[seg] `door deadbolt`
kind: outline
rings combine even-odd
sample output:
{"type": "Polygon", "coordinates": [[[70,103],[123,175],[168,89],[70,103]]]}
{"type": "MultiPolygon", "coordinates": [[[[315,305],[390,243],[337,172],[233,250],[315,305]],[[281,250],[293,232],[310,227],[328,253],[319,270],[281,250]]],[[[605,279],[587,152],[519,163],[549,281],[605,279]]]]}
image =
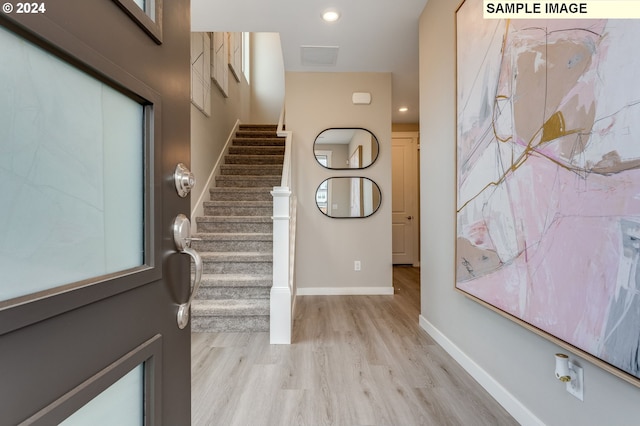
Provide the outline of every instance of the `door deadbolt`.
{"type": "Polygon", "coordinates": [[[176,167],[174,174],[175,185],[179,196],[183,198],[187,196],[196,183],[196,179],[194,175],[183,163],[179,163],[176,167]]]}

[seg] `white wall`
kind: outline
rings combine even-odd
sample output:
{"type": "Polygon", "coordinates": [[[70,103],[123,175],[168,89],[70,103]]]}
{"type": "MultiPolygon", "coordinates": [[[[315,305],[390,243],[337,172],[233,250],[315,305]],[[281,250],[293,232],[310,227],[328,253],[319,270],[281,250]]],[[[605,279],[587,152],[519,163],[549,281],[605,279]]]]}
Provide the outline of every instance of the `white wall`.
{"type": "Polygon", "coordinates": [[[387,73],[309,73],[287,72],[285,77],[286,85],[286,129],[293,131],[293,188],[298,198],[298,226],[296,253],[296,271],[298,295],[323,292],[333,294],[357,293],[374,294],[392,294],[391,221],[391,75],[387,73]],[[380,144],[380,154],[373,166],[361,171],[344,170],[332,171],[323,168],[316,162],[313,151],[313,143],[319,132],[330,127],[360,127],[368,129],[377,136],[380,144]],[[331,219],[321,213],[315,204],[315,192],[321,181],[332,176],[362,176],[371,178],[379,185],[382,192],[382,204],[377,213],[366,219],[331,219]],[[353,91],[363,91],[372,93],[372,105],[353,105],[351,100],[353,91]],[[354,260],[360,260],[363,268],[360,272],[354,271],[354,260]]]}
{"type": "Polygon", "coordinates": [[[502,403],[507,405],[523,424],[568,425],[636,425],[639,421],[637,405],[640,400],[640,389],[583,360],[585,387],[584,403],[564,391],[564,385],[555,379],[553,354],[563,350],[554,344],[472,301],[454,291],[455,188],[455,11],[459,2],[447,0],[429,0],[420,19],[421,210],[422,270],[421,295],[421,324],[443,343],[485,386],[490,388],[502,403]]]}
{"type": "Polygon", "coordinates": [[[285,75],[280,36],[278,33],[251,33],[251,59],[250,63],[251,97],[251,122],[257,124],[277,124],[284,101],[285,91],[284,75],[285,75]]]}
{"type": "MultiPolygon", "coordinates": [[[[202,208],[202,204],[197,202],[201,195],[208,190],[205,185],[222,150],[230,132],[238,119],[245,123],[250,121],[250,90],[249,85],[241,72],[241,81],[237,82],[230,72],[228,90],[229,97],[225,98],[215,84],[211,81],[211,116],[208,117],[192,104],[191,109],[191,171],[196,175],[197,183],[191,194],[191,208],[192,212],[202,208]]],[[[209,200],[208,194],[205,194],[205,200],[209,200]]]]}

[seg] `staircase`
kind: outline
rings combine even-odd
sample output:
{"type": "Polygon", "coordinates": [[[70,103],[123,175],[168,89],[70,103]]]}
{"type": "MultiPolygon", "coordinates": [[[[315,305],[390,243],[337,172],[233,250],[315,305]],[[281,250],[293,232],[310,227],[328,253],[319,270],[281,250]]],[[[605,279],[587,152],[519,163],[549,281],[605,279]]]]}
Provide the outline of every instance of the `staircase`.
{"type": "Polygon", "coordinates": [[[192,305],[192,332],[230,332],[269,331],[270,297],[272,282],[273,233],[271,192],[274,186],[280,186],[284,151],[284,138],[277,138],[275,125],[240,125],[222,165],[214,187],[210,189],[210,201],[204,202],[204,216],[196,218],[198,233],[193,236],[202,240],[193,240],[192,245],[201,255],[204,266],[201,286],[192,305]]]}

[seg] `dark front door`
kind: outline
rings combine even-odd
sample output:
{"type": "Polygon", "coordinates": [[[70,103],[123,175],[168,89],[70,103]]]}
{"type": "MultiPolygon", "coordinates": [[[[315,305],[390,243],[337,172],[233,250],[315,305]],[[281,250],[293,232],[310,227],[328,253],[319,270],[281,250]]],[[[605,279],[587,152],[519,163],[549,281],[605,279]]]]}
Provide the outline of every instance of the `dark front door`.
{"type": "Polygon", "coordinates": [[[189,213],[189,199],[177,194],[173,174],[177,164],[189,161],[189,97],[190,13],[188,0],[52,0],[34,3],[6,2],[0,15],[0,424],[183,425],[190,424],[190,327],[179,329],[176,318],[179,304],[188,299],[190,258],[176,250],[172,228],[176,215],[189,213]]]}

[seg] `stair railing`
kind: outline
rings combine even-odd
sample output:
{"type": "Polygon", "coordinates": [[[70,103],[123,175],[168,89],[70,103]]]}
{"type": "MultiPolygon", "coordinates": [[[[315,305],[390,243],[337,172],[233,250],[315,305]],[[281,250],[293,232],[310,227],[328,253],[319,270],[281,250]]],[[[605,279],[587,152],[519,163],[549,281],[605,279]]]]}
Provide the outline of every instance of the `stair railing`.
{"type": "Polygon", "coordinates": [[[285,137],[285,151],[283,165],[281,185],[273,188],[272,194],[273,200],[273,281],[270,297],[270,344],[291,344],[292,327],[295,304],[296,288],[294,276],[295,258],[296,214],[297,207],[296,198],[291,189],[291,153],[292,133],[284,129],[284,120],[285,114],[283,107],[279,120],[277,132],[278,137],[285,137]]]}

